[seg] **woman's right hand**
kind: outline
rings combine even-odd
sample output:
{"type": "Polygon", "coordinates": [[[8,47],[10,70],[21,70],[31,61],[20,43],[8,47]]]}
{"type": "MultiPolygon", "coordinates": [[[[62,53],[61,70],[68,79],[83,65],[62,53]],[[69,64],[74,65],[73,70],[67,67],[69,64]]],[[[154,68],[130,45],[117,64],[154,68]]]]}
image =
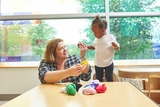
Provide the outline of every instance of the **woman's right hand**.
{"type": "Polygon", "coordinates": [[[69,76],[78,76],[85,70],[86,66],[80,64],[76,64],[78,65],[75,65],[71,67],[67,70],[69,70],[69,76]]]}

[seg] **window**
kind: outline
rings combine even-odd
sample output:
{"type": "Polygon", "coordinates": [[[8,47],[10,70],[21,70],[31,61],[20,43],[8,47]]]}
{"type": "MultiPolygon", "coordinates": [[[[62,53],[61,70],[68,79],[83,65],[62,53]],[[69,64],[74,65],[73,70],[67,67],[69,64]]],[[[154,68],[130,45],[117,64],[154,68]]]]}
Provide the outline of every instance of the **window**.
{"type": "Polygon", "coordinates": [[[158,30],[160,27],[160,17],[128,17],[126,18],[110,18],[110,27],[111,33],[115,35],[117,37],[117,41],[121,44],[121,50],[116,53],[115,58],[118,59],[122,60],[123,59],[159,59],[160,57],[160,47],[159,49],[160,43],[160,31],[158,30]]]}
{"type": "MultiPolygon", "coordinates": [[[[53,38],[62,38],[69,49],[69,53],[79,55],[79,52],[77,46],[78,41],[82,41],[87,44],[91,44],[94,39],[94,35],[91,31],[91,22],[98,13],[102,18],[106,19],[108,23],[108,27],[107,32],[113,34],[117,39],[120,44],[121,48],[119,51],[116,51],[115,60],[129,60],[156,59],[160,59],[160,19],[160,5],[158,0],[152,0],[148,1],[144,0],[55,0],[57,1],[49,0],[26,0],[28,1],[17,0],[15,3],[14,0],[1,0],[1,4],[0,29],[0,62],[30,61],[39,61],[42,59],[45,48],[48,41],[53,38]],[[18,1],[19,6],[16,5],[18,1]]],[[[92,61],[94,56],[94,51],[87,51],[87,58],[92,61]]]]}

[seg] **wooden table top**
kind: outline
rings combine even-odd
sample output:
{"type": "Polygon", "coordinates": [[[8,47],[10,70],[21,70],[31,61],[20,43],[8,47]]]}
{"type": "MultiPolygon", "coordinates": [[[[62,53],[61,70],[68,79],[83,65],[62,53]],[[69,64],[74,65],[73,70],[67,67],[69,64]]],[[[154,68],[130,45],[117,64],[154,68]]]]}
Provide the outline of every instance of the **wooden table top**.
{"type": "Polygon", "coordinates": [[[61,88],[66,86],[66,84],[65,83],[55,84],[42,84],[30,90],[8,102],[0,106],[1,107],[158,107],[158,105],[149,98],[139,90],[130,83],[128,82],[101,82],[101,84],[105,84],[107,88],[106,92],[104,93],[97,93],[94,95],[86,95],[82,94],[82,88],[87,84],[91,84],[88,82],[81,82],[82,86],[83,85],[76,94],[77,95],[72,96],[61,92],[61,88]]]}

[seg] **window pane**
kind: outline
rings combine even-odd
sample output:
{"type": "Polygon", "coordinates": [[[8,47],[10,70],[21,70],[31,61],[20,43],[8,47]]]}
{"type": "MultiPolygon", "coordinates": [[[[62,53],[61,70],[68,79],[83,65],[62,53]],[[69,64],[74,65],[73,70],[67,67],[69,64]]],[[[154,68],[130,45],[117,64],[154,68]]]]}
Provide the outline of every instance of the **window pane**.
{"type": "Polygon", "coordinates": [[[116,59],[160,59],[160,29],[159,31],[160,25],[160,17],[136,17],[132,18],[111,18],[110,20],[110,24],[111,32],[116,36],[119,43],[120,43],[121,47],[120,51],[117,52],[115,56],[116,59]]]}
{"type": "Polygon", "coordinates": [[[15,0],[1,0],[1,12],[0,12],[2,16],[5,15],[25,15],[42,14],[58,14],[75,13],[92,13],[99,12],[97,13],[104,12],[104,0],[88,0],[90,1],[82,0],[15,0]],[[18,7],[17,5],[18,3],[18,7]]]}
{"type": "Polygon", "coordinates": [[[110,12],[160,12],[160,4],[159,0],[109,0],[109,6],[110,12]]]}
{"type": "MultiPolygon", "coordinates": [[[[68,49],[70,55],[71,54],[75,54],[79,56],[79,49],[77,48],[77,44],[79,41],[83,41],[86,43],[91,43],[94,37],[93,34],[89,33],[92,31],[90,29],[91,19],[58,19],[56,20],[26,20],[6,21],[1,21],[1,29],[0,50],[0,62],[17,61],[37,61],[41,60],[44,51],[47,43],[49,39],[56,38],[60,38],[64,39],[64,41],[68,49]],[[92,35],[91,36],[91,37],[88,36],[92,35]]],[[[92,60],[94,56],[94,51],[92,51],[88,53],[87,52],[88,58],[92,60]]]]}

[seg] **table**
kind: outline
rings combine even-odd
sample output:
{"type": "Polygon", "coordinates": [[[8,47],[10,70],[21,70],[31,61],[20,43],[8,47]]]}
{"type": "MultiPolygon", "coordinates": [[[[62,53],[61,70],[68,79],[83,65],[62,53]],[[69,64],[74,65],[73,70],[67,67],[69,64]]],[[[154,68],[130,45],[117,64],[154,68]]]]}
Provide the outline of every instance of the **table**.
{"type": "MultiPolygon", "coordinates": [[[[101,82],[101,84],[105,84],[107,87],[107,89],[105,93],[97,93],[94,95],[86,95],[82,94],[82,88],[79,89],[79,93],[78,91],[75,96],[72,96],[61,92],[61,88],[66,86],[66,84],[65,83],[53,84],[42,84],[30,90],[23,94],[4,104],[0,106],[1,107],[158,107],[158,105],[134,86],[131,83],[127,82],[101,82]]],[[[83,88],[86,84],[90,84],[87,82],[83,82],[80,84],[84,85],[82,86],[83,88]]]]}

